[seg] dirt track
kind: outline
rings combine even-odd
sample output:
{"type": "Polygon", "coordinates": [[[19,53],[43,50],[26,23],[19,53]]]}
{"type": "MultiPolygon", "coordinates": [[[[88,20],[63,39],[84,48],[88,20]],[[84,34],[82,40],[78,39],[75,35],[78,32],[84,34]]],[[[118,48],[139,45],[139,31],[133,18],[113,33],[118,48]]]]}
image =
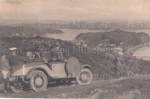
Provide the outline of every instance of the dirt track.
{"type": "Polygon", "coordinates": [[[97,81],[92,83],[93,84],[79,86],[71,85],[51,86],[48,87],[48,90],[44,92],[39,92],[39,93],[32,91],[33,90],[27,92],[27,91],[20,94],[12,93],[8,93],[4,94],[2,93],[1,92],[0,97],[17,98],[82,98],[99,99],[150,99],[150,86],[149,88],[150,83],[150,79],[138,79],[125,78],[121,79],[117,79],[101,81],[97,81]]]}
{"type": "Polygon", "coordinates": [[[66,85],[56,86],[52,86],[52,85],[48,87],[48,90],[44,92],[39,92],[39,93],[32,91],[32,90],[28,92],[26,91],[20,94],[12,93],[0,94],[0,97],[16,98],[34,98],[32,97],[37,98],[70,98],[68,97],[73,98],[90,98],[95,89],[100,88],[103,86],[106,86],[110,84],[111,83],[118,81],[119,80],[106,80],[104,81],[96,81],[91,84],[87,85],[66,85]]]}

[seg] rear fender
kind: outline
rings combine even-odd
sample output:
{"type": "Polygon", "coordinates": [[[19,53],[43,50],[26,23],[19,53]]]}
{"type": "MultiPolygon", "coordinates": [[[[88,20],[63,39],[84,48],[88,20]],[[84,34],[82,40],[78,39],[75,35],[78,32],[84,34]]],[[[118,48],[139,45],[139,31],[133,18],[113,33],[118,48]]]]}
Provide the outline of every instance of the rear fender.
{"type": "Polygon", "coordinates": [[[87,64],[83,64],[82,66],[81,64],[81,70],[86,68],[90,70],[91,70],[91,66],[87,64]]]}
{"type": "Polygon", "coordinates": [[[43,71],[48,77],[48,73],[46,72],[47,71],[42,68],[33,68],[27,73],[26,78],[26,79],[30,79],[32,75],[32,73],[36,70],[40,70],[43,71]]]}

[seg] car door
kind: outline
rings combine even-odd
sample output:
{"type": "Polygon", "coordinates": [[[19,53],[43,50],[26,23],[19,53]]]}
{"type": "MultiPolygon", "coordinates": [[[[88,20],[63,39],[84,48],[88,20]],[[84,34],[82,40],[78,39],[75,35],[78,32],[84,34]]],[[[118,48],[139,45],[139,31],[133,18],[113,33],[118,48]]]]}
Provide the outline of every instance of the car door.
{"type": "Polygon", "coordinates": [[[52,70],[53,72],[52,73],[53,77],[58,78],[66,78],[67,76],[65,69],[65,62],[53,62],[52,65],[52,70]]]}

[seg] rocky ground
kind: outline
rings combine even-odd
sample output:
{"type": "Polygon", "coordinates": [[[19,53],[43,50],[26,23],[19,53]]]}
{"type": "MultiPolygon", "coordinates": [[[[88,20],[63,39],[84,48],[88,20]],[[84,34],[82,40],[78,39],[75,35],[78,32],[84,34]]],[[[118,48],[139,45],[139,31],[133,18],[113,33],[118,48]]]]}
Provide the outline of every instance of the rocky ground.
{"type": "MultiPolygon", "coordinates": [[[[0,97],[15,98],[82,98],[99,99],[149,99],[150,95],[150,86],[149,88],[150,83],[150,79],[139,79],[123,78],[119,78],[121,79],[116,79],[106,80],[96,81],[91,84],[87,85],[81,85],[83,86],[78,85],[78,86],[73,85],[69,85],[53,86],[51,85],[49,86],[47,91],[38,93],[31,90],[30,91],[26,91],[20,94],[12,93],[8,93],[4,94],[2,93],[1,92],[0,97]]],[[[2,90],[2,87],[1,88],[2,90]]]]}

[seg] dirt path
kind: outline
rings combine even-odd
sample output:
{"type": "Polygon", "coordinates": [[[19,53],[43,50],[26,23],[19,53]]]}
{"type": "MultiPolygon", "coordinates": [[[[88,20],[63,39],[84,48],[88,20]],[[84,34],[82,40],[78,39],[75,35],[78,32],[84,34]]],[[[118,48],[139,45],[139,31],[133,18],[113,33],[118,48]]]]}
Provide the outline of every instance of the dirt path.
{"type": "Polygon", "coordinates": [[[66,85],[56,86],[48,87],[48,90],[44,92],[37,92],[39,93],[32,91],[32,90],[28,92],[24,92],[20,94],[12,93],[0,94],[0,97],[15,98],[70,98],[68,97],[73,98],[85,98],[89,97],[89,95],[93,92],[94,92],[95,89],[100,88],[104,86],[110,85],[110,84],[121,80],[123,79],[116,79],[114,80],[110,80],[100,81],[96,81],[88,85],[76,85],[78,86],[72,85],[66,85]]]}

